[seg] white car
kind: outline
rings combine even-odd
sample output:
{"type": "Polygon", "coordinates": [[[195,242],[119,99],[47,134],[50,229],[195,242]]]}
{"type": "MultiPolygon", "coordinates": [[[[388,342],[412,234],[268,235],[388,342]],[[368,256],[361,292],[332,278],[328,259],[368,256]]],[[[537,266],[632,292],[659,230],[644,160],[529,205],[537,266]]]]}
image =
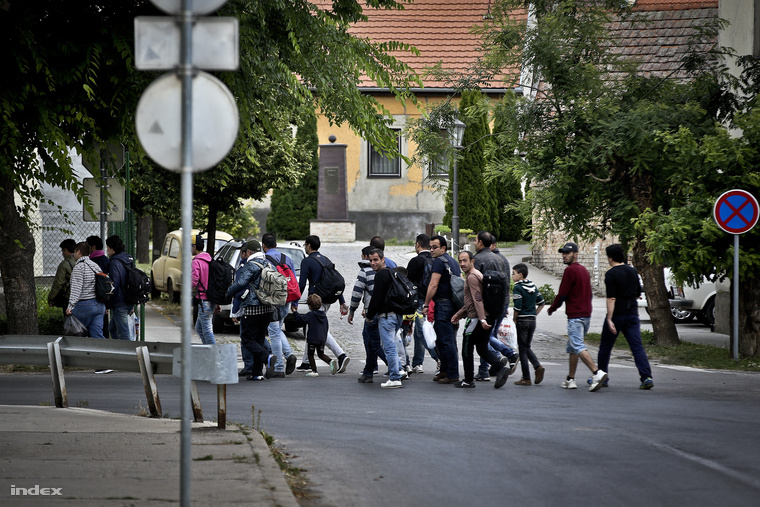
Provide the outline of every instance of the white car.
{"type": "MultiPolygon", "coordinates": [[[[232,239],[221,246],[213,258],[228,262],[236,271],[240,264],[240,249],[246,241],[232,239]]],[[[278,245],[276,249],[280,252],[290,257],[294,264],[296,278],[300,278],[300,269],[301,263],[306,256],[305,251],[301,245],[294,242],[287,244],[278,245]]],[[[224,326],[235,326],[230,317],[232,305],[221,305],[221,314],[215,314],[213,318],[213,324],[215,332],[225,332],[224,326]]],[[[306,298],[309,294],[303,294],[299,303],[298,309],[299,313],[306,313],[309,311],[306,302],[306,298]]],[[[293,317],[289,314],[284,323],[285,330],[289,332],[297,329],[293,322],[293,317]]]]}
{"type": "MultiPolygon", "coordinates": [[[[670,270],[667,266],[664,270],[664,275],[669,294],[669,300],[672,313],[676,323],[682,323],[689,322],[697,317],[699,321],[708,326],[713,326],[715,322],[715,297],[717,292],[715,283],[704,278],[698,287],[676,285],[670,270]]],[[[643,291],[638,300],[638,307],[647,308],[647,301],[643,291]]]]}

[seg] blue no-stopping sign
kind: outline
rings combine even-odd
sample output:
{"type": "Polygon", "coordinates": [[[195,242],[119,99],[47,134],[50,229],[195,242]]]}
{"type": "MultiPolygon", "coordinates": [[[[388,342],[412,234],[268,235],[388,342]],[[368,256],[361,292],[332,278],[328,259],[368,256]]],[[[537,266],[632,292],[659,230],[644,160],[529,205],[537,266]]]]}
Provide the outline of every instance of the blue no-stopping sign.
{"type": "Polygon", "coordinates": [[[716,223],[726,232],[733,234],[742,234],[747,232],[752,229],[757,222],[760,215],[760,210],[758,202],[754,196],[745,190],[735,189],[726,192],[717,199],[713,212],[716,223]]]}

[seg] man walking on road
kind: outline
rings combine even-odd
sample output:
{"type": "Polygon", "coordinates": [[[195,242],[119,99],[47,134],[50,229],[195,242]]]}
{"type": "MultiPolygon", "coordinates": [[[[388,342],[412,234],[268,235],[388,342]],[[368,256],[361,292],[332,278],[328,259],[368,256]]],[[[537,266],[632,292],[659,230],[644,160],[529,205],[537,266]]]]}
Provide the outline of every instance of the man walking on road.
{"type": "Polygon", "coordinates": [[[385,354],[389,369],[389,380],[381,384],[382,388],[403,388],[399,368],[399,359],[396,347],[396,334],[401,326],[402,317],[389,309],[387,300],[389,291],[393,283],[391,271],[386,267],[383,251],[374,247],[370,252],[369,257],[370,264],[375,274],[373,294],[365,318],[367,322],[371,322],[376,316],[378,320],[378,327],[383,350],[385,354]]]}
{"type": "Polygon", "coordinates": [[[110,276],[114,284],[114,293],[109,303],[112,315],[109,324],[109,332],[111,337],[115,339],[135,341],[134,324],[134,305],[129,304],[123,299],[127,280],[127,267],[134,267],[134,259],[125,251],[122,239],[117,235],[113,235],[107,238],[106,243],[109,259],[110,276]]]}
{"type": "MultiPolygon", "coordinates": [[[[289,305],[287,304],[275,307],[275,311],[277,314],[277,319],[269,323],[268,327],[268,331],[272,352],[276,358],[273,373],[271,368],[267,369],[266,374],[271,378],[284,378],[286,374],[290,374],[295,370],[296,357],[293,353],[287,338],[282,328],[284,320],[289,312],[289,305]]],[[[285,263],[295,277],[295,267],[293,262],[286,254],[279,252],[276,248],[277,244],[275,235],[271,233],[267,233],[262,236],[261,245],[268,261],[274,266],[281,263],[283,258],[285,263]]]]}
{"type": "Polygon", "coordinates": [[[495,368],[497,377],[494,387],[498,389],[504,386],[510,374],[510,368],[505,365],[507,358],[503,358],[488,346],[490,334],[495,318],[487,313],[484,307],[482,294],[483,284],[483,276],[474,266],[472,252],[463,251],[459,253],[459,265],[466,276],[465,291],[464,295],[465,305],[451,318],[452,324],[456,324],[465,315],[467,318],[463,335],[462,354],[465,376],[464,380],[453,385],[459,388],[474,388],[474,366],[473,349],[476,349],[480,357],[495,368]]]}
{"type": "Polygon", "coordinates": [[[438,362],[438,357],[434,349],[428,349],[423,333],[423,324],[426,318],[422,310],[425,299],[432,266],[434,260],[431,255],[430,248],[430,236],[426,234],[420,234],[416,237],[415,248],[417,255],[408,262],[407,267],[408,279],[418,287],[419,305],[418,311],[415,315],[414,330],[414,352],[412,360],[412,372],[421,374],[423,371],[423,363],[426,349],[434,361],[438,362]]]}
{"type": "Polygon", "coordinates": [[[569,354],[569,374],[560,386],[566,389],[577,389],[575,378],[579,357],[592,373],[590,391],[597,391],[607,379],[607,372],[597,368],[585,346],[584,340],[589,328],[592,305],[592,296],[589,273],[585,267],[577,262],[578,247],[575,243],[567,242],[559,251],[562,255],[563,261],[566,266],[558,292],[553,303],[546,313],[551,316],[564,302],[566,307],[568,340],[566,349],[569,354]]]}
{"type": "Polygon", "coordinates": [[[439,373],[432,380],[444,384],[453,384],[459,381],[457,349],[455,331],[451,319],[455,312],[452,299],[453,293],[451,282],[451,276],[461,276],[461,270],[458,264],[447,252],[447,243],[444,237],[439,235],[431,237],[431,254],[434,259],[431,276],[422,313],[427,314],[430,302],[434,300],[434,327],[437,337],[436,348],[441,364],[439,373]]]}
{"type": "MultiPolygon", "coordinates": [[[[314,234],[306,237],[304,244],[304,248],[307,256],[302,262],[299,282],[301,293],[305,292],[307,281],[309,285],[309,295],[315,292],[316,286],[322,277],[323,269],[321,262],[327,265],[331,264],[330,260],[318,251],[321,245],[320,238],[314,234]]],[[[332,351],[338,362],[337,374],[345,372],[350,360],[328,330],[326,346],[332,351]]],[[[302,371],[311,371],[308,358],[308,351],[305,351],[301,365],[298,366],[297,370],[302,371]]],[[[348,307],[345,302],[343,295],[341,294],[338,299],[340,306],[341,312],[344,316],[348,311],[348,307]]],[[[322,311],[327,312],[331,305],[322,303],[322,311]]],[[[297,301],[291,307],[292,311],[297,311],[297,301]]]]}
{"type": "MultiPolygon", "coordinates": [[[[642,291],[637,270],[633,267],[626,264],[626,256],[621,244],[612,244],[605,249],[611,268],[605,273],[605,282],[607,295],[606,304],[607,312],[602,332],[598,356],[599,368],[607,372],[612,349],[619,333],[623,333],[631,349],[640,377],[640,389],[652,389],[654,386],[651,369],[641,338],[637,299],[642,291]]],[[[608,380],[604,380],[602,386],[607,387],[608,380]]]]}

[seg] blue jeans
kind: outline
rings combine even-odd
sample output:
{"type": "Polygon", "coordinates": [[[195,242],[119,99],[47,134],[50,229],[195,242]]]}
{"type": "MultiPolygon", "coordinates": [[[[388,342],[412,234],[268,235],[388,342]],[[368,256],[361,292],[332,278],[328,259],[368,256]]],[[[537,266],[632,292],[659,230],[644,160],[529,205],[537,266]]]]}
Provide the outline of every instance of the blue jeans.
{"type": "Polygon", "coordinates": [[[441,372],[446,374],[446,377],[450,379],[459,379],[458,364],[458,356],[456,338],[451,318],[454,314],[452,302],[449,300],[439,300],[435,301],[434,312],[434,328],[437,336],[436,347],[439,358],[441,362],[441,372]]]}
{"type": "Polygon", "coordinates": [[[204,300],[199,300],[198,305],[198,315],[195,326],[196,331],[200,337],[203,344],[215,344],[215,341],[212,324],[212,319],[216,305],[204,300]]]}
{"type": "Polygon", "coordinates": [[[383,350],[378,325],[378,319],[376,316],[371,322],[367,322],[364,318],[364,325],[362,333],[366,356],[366,360],[363,375],[371,378],[378,366],[378,358],[387,364],[386,354],[383,350]]]}
{"type": "MultiPolygon", "coordinates": [[[[437,361],[438,357],[434,349],[428,349],[423,334],[423,324],[426,319],[425,316],[415,317],[414,330],[414,351],[412,361],[412,367],[422,366],[426,350],[429,352],[430,356],[433,360],[437,361]]],[[[419,307],[418,312],[422,314],[422,306],[419,307]]]]}
{"type": "Polygon", "coordinates": [[[284,358],[288,357],[292,354],[292,350],[286,337],[282,329],[283,322],[288,313],[289,306],[287,304],[276,308],[279,318],[277,321],[270,322],[268,326],[268,333],[272,352],[276,357],[276,362],[274,368],[275,372],[285,372],[285,366],[284,358]]]}
{"type": "MultiPolygon", "coordinates": [[[[489,353],[498,353],[505,357],[509,358],[512,363],[516,352],[510,347],[506,345],[492,335],[489,338],[488,349],[489,353]]],[[[490,364],[481,356],[478,373],[483,376],[489,376],[490,364]]]]}
{"type": "Polygon", "coordinates": [[[612,349],[619,333],[623,333],[629,345],[642,381],[652,376],[651,369],[646,352],[641,339],[639,315],[623,315],[621,316],[613,317],[612,320],[617,332],[613,334],[608,325],[606,317],[605,319],[601,337],[598,358],[598,368],[608,373],[609,362],[612,349]]]}
{"type": "Polygon", "coordinates": [[[397,381],[401,379],[399,371],[399,359],[396,347],[396,335],[397,331],[401,326],[401,320],[399,316],[390,312],[389,314],[381,314],[378,319],[378,328],[383,349],[385,353],[388,364],[390,375],[390,380],[397,381]]]}
{"type": "Polygon", "coordinates": [[[135,341],[135,337],[132,330],[134,327],[130,327],[130,319],[134,322],[134,317],[133,306],[123,306],[113,308],[111,318],[108,325],[110,336],[114,339],[135,341]]]}
{"type": "Polygon", "coordinates": [[[585,336],[588,332],[590,324],[590,317],[582,317],[580,318],[568,318],[567,325],[568,339],[566,347],[566,352],[570,354],[574,354],[578,355],[586,349],[584,341],[585,336]]]}
{"type": "Polygon", "coordinates": [[[106,310],[105,304],[94,299],[82,300],[76,303],[71,313],[88,329],[88,333],[90,337],[104,339],[103,330],[103,316],[106,310]]]}

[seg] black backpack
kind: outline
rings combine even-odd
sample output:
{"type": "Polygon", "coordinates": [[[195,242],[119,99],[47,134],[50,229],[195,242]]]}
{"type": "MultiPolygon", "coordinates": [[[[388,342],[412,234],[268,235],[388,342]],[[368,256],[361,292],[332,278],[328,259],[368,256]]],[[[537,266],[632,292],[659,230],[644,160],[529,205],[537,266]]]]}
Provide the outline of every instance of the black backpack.
{"type": "Polygon", "coordinates": [[[498,318],[502,316],[506,308],[506,304],[509,287],[509,282],[503,272],[492,270],[486,270],[482,272],[482,296],[485,311],[491,316],[498,318]]]}
{"type": "Polygon", "coordinates": [[[386,298],[387,307],[393,312],[400,315],[412,315],[417,311],[419,302],[417,287],[403,274],[395,270],[390,270],[392,277],[392,284],[387,293],[386,298]]]}
{"type": "Polygon", "coordinates": [[[422,279],[419,285],[418,290],[420,297],[424,299],[426,297],[427,289],[429,285],[432,273],[432,268],[434,260],[431,255],[428,257],[424,257],[426,263],[424,267],[422,279]]]}
{"type": "Polygon", "coordinates": [[[124,265],[126,274],[123,288],[122,289],[122,297],[127,305],[144,304],[150,299],[151,285],[151,279],[145,272],[139,269],[132,263],[129,264],[121,259],[117,259],[124,265]]]}
{"type": "Polygon", "coordinates": [[[323,260],[321,254],[314,257],[322,267],[322,273],[320,279],[314,286],[314,292],[321,297],[323,304],[331,304],[337,301],[344,291],[345,287],[345,282],[343,277],[335,268],[334,263],[330,262],[328,266],[323,260]]]}
{"type": "Polygon", "coordinates": [[[103,303],[108,304],[115,291],[115,285],[112,279],[104,272],[96,272],[92,267],[88,265],[88,268],[92,270],[95,275],[95,292],[96,300],[103,303]]]}
{"type": "Polygon", "coordinates": [[[225,305],[232,303],[232,296],[227,297],[227,291],[234,281],[234,268],[228,263],[218,259],[213,259],[207,262],[209,266],[208,273],[208,286],[202,290],[200,288],[201,284],[199,284],[199,292],[206,294],[208,301],[214,304],[225,305]]]}

